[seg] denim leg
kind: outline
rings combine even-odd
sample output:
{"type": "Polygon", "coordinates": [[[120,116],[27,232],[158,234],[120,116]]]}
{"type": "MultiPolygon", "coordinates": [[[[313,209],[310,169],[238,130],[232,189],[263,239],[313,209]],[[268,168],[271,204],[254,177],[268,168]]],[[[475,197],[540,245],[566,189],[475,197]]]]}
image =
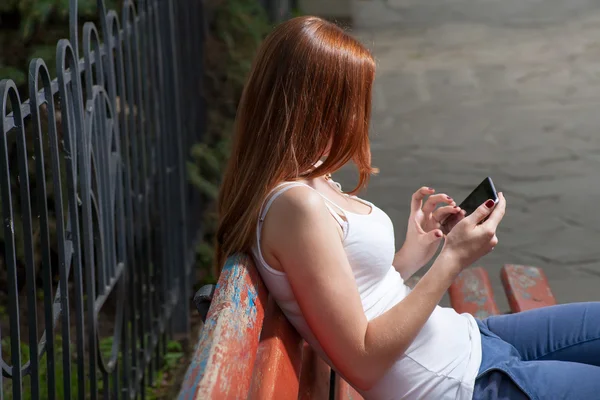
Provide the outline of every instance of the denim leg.
{"type": "Polygon", "coordinates": [[[490,317],[483,321],[489,330],[516,348],[523,360],[546,360],[565,361],[600,366],[600,302],[590,302],[588,303],[574,303],[542,308],[513,314],[490,317]]]}
{"type": "Polygon", "coordinates": [[[474,391],[473,400],[530,400],[530,397],[521,390],[515,383],[511,377],[503,371],[499,370],[492,370],[477,379],[475,384],[474,391]]]}
{"type": "MultiPolygon", "coordinates": [[[[526,382],[532,400],[545,400],[549,399],[566,400],[579,400],[598,399],[600,391],[600,367],[578,363],[544,360],[546,361],[524,361],[512,366],[510,370],[510,375],[520,382],[526,382]]],[[[473,400],[522,400],[530,398],[517,386],[507,373],[496,370],[487,373],[476,381],[473,400]]]]}

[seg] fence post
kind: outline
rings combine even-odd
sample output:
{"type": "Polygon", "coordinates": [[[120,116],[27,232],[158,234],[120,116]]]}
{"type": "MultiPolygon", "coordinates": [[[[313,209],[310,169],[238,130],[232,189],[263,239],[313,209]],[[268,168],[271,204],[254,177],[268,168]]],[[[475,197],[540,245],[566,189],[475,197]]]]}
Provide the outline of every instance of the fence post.
{"type": "MultiPolygon", "coordinates": [[[[0,365],[0,400],[4,400],[3,390],[4,384],[4,380],[2,371],[2,367],[0,365]]],[[[0,360],[2,360],[2,346],[0,345],[0,360]]],[[[0,328],[0,343],[1,343],[2,336],[1,331],[1,326],[0,328]]]]}
{"type": "Polygon", "coordinates": [[[173,310],[186,310],[186,312],[173,312],[172,325],[173,332],[178,339],[188,338],[190,333],[189,307],[191,291],[187,281],[186,266],[186,253],[187,233],[185,228],[185,221],[187,216],[186,209],[184,180],[186,176],[182,145],[182,134],[180,92],[178,69],[178,48],[175,34],[176,30],[175,19],[175,1],[169,1],[168,20],[169,46],[172,52],[171,62],[172,74],[170,83],[174,101],[170,110],[173,114],[175,124],[174,131],[178,134],[174,135],[176,156],[172,161],[177,172],[176,181],[172,183],[174,187],[175,206],[178,211],[178,220],[174,226],[180,227],[173,232],[176,236],[174,252],[177,258],[170,263],[175,269],[175,278],[178,288],[178,306],[173,310]]]}

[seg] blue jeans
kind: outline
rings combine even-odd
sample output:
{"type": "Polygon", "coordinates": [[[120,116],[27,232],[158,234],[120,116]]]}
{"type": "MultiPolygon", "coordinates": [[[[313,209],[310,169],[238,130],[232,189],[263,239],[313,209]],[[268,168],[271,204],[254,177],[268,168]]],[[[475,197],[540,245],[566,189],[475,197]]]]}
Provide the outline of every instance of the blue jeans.
{"type": "Polygon", "coordinates": [[[577,303],[554,306],[513,314],[490,317],[482,321],[478,321],[482,339],[482,363],[476,383],[473,398],[477,400],[564,399],[574,400],[583,399],[600,399],[600,302],[592,303],[577,303]]]}

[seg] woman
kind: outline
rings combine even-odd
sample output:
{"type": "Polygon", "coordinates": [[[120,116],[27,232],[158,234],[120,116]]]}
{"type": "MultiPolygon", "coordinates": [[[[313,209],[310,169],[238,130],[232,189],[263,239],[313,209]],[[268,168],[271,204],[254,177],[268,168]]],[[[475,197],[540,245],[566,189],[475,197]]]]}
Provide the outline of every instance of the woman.
{"type": "Polygon", "coordinates": [[[268,36],[259,51],[239,105],[234,146],[219,198],[218,263],[222,265],[226,257],[237,252],[250,252],[269,291],[295,328],[327,361],[367,399],[459,399],[482,398],[585,399],[600,398],[600,308],[597,303],[567,305],[476,321],[472,316],[437,306],[440,300],[458,274],[497,245],[496,229],[503,217],[507,203],[501,193],[497,204],[489,200],[466,218],[451,198],[425,186],[413,194],[406,241],[397,253],[394,247],[394,229],[388,216],[373,204],[341,191],[330,175],[351,160],[357,165],[360,180],[352,195],[365,186],[372,172],[368,134],[375,63],[369,51],[335,25],[314,17],[301,17],[283,23],[268,36]],[[434,256],[443,240],[443,248],[429,270],[411,291],[403,283],[434,256]],[[458,222],[443,233],[438,221],[453,214],[458,222]]]}

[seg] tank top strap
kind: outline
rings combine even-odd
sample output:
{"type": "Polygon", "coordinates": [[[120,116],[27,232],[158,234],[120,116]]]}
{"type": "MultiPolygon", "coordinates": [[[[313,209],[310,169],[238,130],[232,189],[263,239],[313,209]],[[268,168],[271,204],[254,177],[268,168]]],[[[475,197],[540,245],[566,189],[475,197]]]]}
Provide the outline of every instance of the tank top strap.
{"type": "Polygon", "coordinates": [[[332,216],[342,228],[345,238],[347,231],[347,225],[348,223],[346,215],[343,209],[325,196],[307,184],[300,182],[285,182],[276,186],[269,194],[261,210],[259,217],[259,223],[257,227],[257,235],[260,239],[260,231],[261,225],[274,201],[280,196],[290,189],[296,187],[302,186],[307,187],[320,195],[323,199],[327,208],[332,216]],[[344,217],[340,216],[340,212],[344,217]]]}
{"type": "Polygon", "coordinates": [[[271,206],[276,199],[287,191],[294,187],[305,186],[318,193],[324,200],[326,206],[331,214],[341,226],[343,233],[343,238],[346,238],[348,230],[348,222],[343,219],[335,210],[334,207],[338,208],[342,212],[344,211],[336,206],[333,202],[310,186],[301,182],[285,182],[278,185],[270,192],[265,201],[259,215],[259,219],[256,228],[256,246],[254,251],[261,265],[267,270],[276,274],[282,274],[283,272],[276,270],[269,266],[263,256],[261,248],[261,238],[262,224],[271,206]]]}
{"type": "Polygon", "coordinates": [[[282,195],[288,190],[294,187],[302,186],[306,186],[310,188],[310,186],[300,182],[285,182],[276,186],[268,195],[264,203],[260,213],[259,222],[265,221],[264,220],[268,211],[274,202],[278,197],[282,195]]]}

